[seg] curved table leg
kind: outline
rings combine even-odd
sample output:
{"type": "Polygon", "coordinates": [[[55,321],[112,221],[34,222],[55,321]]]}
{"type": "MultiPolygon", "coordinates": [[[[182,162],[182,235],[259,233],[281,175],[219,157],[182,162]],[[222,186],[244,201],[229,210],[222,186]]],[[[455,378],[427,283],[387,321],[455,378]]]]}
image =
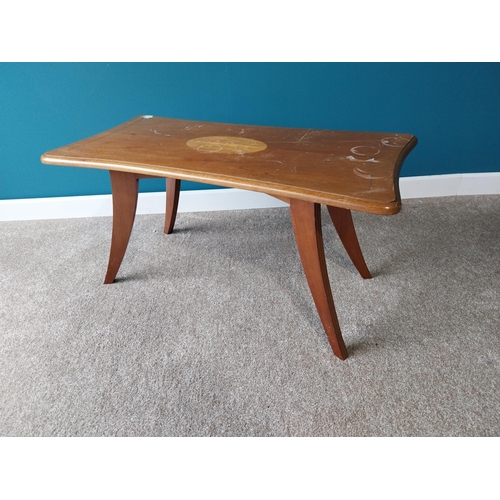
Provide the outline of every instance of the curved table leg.
{"type": "Polygon", "coordinates": [[[173,230],[175,223],[176,218],[179,199],[180,189],[180,180],[178,179],[167,178],[166,183],[166,210],[164,232],[166,234],[171,234],[173,230]]]}
{"type": "Polygon", "coordinates": [[[366,264],[358,241],[353,222],[352,215],[350,210],[331,206],[327,206],[330,216],[340,238],[349,256],[362,277],[365,279],[371,279],[372,276],[366,264]]]}
{"type": "Polygon", "coordinates": [[[293,199],[289,201],[291,214],[297,245],[306,277],[322,323],[334,354],[342,360],[346,359],[348,355],[341,333],[331,291],[326,265],[321,226],[321,208],[320,204],[293,199]]]}
{"type": "Polygon", "coordinates": [[[138,195],[138,178],[137,174],[115,171],[110,171],[110,176],[112,189],[113,211],[113,224],[110,254],[107,272],[105,277],[104,284],[109,284],[113,282],[123,259],[127,247],[135,217],[138,195]]]}

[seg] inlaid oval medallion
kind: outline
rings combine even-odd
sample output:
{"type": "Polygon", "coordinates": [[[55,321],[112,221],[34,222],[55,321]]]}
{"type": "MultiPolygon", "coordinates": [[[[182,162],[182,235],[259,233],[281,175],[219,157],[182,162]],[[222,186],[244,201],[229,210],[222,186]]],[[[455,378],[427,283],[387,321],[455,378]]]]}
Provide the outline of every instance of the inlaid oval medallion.
{"type": "Polygon", "coordinates": [[[186,144],[187,146],[200,152],[209,153],[237,154],[242,155],[242,154],[258,152],[266,149],[268,145],[263,142],[257,140],[239,137],[223,136],[210,136],[208,137],[201,137],[189,140],[186,144]]]}

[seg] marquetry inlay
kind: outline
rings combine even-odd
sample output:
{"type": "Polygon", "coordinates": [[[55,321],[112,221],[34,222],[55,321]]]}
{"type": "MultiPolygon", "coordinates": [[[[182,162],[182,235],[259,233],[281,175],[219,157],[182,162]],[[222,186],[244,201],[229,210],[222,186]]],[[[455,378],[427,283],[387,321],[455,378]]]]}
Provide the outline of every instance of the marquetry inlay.
{"type": "Polygon", "coordinates": [[[202,137],[189,140],[186,144],[187,146],[200,152],[207,153],[239,154],[239,155],[258,152],[266,149],[268,145],[263,142],[257,140],[239,137],[223,136],[211,136],[207,137],[202,137]]]}

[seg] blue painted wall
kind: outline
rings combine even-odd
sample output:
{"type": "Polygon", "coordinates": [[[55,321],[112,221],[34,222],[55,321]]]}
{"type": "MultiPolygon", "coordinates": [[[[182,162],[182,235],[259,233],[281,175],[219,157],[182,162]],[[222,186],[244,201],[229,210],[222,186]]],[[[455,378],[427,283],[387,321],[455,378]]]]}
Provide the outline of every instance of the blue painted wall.
{"type": "MultiPolygon", "coordinates": [[[[100,132],[138,115],[147,114],[178,118],[263,125],[411,133],[419,137],[419,144],[403,165],[402,176],[500,171],[500,157],[497,146],[500,136],[500,63],[102,63],[0,63],[0,199],[7,199],[110,193],[109,177],[105,171],[43,165],[39,159],[43,152],[100,132]]],[[[164,189],[164,181],[149,180],[141,184],[141,191],[159,191],[164,189]]],[[[183,189],[207,188],[203,184],[184,183],[183,189]]]]}

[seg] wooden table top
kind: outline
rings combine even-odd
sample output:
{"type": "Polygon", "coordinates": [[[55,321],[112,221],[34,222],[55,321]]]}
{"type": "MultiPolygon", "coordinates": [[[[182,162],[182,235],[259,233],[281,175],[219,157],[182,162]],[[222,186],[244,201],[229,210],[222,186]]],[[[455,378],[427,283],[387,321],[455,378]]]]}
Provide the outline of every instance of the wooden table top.
{"type": "Polygon", "coordinates": [[[376,214],[393,214],[399,212],[401,203],[398,184],[399,171],[404,160],[417,143],[417,138],[408,134],[338,131],[241,125],[174,119],[146,115],[137,117],[105,132],[46,153],[40,159],[47,164],[115,170],[159,177],[167,177],[251,190],[285,198],[293,198],[376,214]]]}

